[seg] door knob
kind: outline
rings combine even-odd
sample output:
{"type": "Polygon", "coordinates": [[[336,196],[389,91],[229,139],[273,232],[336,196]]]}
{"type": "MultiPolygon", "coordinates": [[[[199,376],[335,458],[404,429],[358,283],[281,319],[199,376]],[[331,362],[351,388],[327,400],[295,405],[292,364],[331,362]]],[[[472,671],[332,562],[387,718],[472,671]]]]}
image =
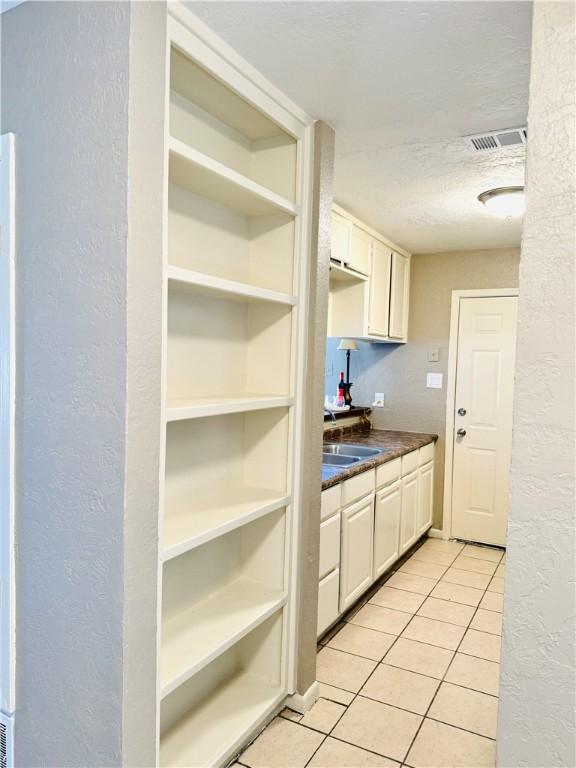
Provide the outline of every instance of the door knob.
{"type": "Polygon", "coordinates": [[[461,428],[459,429],[458,429],[456,434],[457,434],[458,437],[464,437],[466,434],[466,430],[461,428]]]}
{"type": "Polygon", "coordinates": [[[461,407],[462,408],[459,408],[457,412],[459,414],[457,415],[463,416],[467,414],[466,409],[461,407]]]}

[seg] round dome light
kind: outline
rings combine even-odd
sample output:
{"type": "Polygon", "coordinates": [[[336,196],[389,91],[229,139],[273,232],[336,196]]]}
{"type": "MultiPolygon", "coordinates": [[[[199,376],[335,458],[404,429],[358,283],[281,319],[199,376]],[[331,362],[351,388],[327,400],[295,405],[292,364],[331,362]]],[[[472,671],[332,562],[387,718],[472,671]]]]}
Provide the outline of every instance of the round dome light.
{"type": "Polygon", "coordinates": [[[478,200],[485,206],[487,210],[500,218],[507,219],[516,218],[523,215],[525,208],[525,200],[524,187],[505,187],[489,190],[482,193],[478,196],[478,200]]]}

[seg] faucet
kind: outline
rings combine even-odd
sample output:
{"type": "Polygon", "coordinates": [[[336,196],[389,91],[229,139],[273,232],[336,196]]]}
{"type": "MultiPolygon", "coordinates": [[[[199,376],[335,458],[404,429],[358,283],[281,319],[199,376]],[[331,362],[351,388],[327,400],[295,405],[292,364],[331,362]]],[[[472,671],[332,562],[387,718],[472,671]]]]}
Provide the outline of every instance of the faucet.
{"type": "Polygon", "coordinates": [[[336,418],[334,413],[331,409],[324,407],[324,414],[326,414],[330,415],[333,423],[335,424],[336,422],[336,418]]]}

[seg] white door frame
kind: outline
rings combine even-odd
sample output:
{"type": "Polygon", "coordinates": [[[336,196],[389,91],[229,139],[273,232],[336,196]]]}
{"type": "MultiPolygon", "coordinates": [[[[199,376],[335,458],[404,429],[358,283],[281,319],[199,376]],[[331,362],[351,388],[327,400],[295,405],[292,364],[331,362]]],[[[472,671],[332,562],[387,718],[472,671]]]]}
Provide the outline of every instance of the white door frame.
{"type": "Polygon", "coordinates": [[[444,493],[443,508],[443,518],[442,539],[450,539],[452,530],[452,498],[454,413],[456,389],[456,376],[458,357],[458,333],[461,299],[469,298],[518,297],[518,288],[510,289],[479,289],[457,290],[452,291],[447,384],[445,443],[444,493]]]}

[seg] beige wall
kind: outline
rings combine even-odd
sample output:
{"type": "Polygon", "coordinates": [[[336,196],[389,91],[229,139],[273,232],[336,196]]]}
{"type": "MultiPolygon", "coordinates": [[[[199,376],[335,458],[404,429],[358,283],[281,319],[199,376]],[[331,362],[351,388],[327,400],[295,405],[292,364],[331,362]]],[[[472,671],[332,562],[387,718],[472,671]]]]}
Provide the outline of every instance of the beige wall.
{"type": "Polygon", "coordinates": [[[576,120],[575,91],[576,31],[575,4],[560,2],[536,2],[534,8],[527,166],[527,202],[520,269],[519,316],[506,576],[497,760],[498,766],[576,766],[576,701],[574,587],[576,552],[575,484],[575,380],[576,120]]]}
{"type": "Polygon", "coordinates": [[[385,395],[385,408],[373,410],[373,422],[376,427],[438,433],[435,474],[434,527],[442,528],[443,479],[444,475],[444,441],[449,333],[451,306],[451,292],[458,289],[516,287],[518,282],[519,249],[441,253],[412,256],[409,340],[407,345],[362,345],[362,351],[353,358],[352,378],[355,382],[355,399],[358,404],[372,402],[375,391],[383,391],[385,395]],[[444,387],[440,390],[426,388],[426,372],[440,372],[444,374],[444,387]],[[428,363],[428,347],[439,347],[440,358],[438,363],[428,363]]]}

